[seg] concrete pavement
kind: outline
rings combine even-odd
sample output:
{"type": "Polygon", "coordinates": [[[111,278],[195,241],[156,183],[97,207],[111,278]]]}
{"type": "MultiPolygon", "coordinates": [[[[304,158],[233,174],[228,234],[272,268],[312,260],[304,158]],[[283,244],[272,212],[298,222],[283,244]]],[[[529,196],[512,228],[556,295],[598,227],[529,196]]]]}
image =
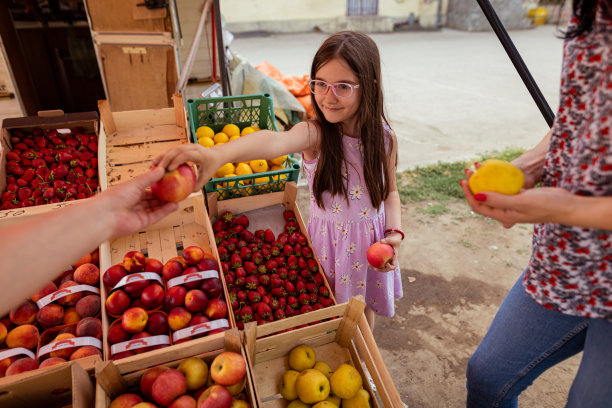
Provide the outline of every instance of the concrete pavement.
{"type": "MultiPolygon", "coordinates": [[[[385,98],[388,115],[399,142],[399,170],[442,161],[451,161],[474,158],[476,154],[508,147],[531,148],[547,133],[547,125],[493,32],[466,32],[444,29],[439,31],[405,32],[371,34],[381,52],[385,98]]],[[[304,75],[308,73],[314,54],[326,35],[318,33],[303,33],[253,37],[236,37],[230,45],[231,50],[255,65],[266,60],[286,74],[304,75]]],[[[556,27],[548,25],[532,29],[509,32],[511,37],[552,109],[556,113],[562,53],[562,43],[556,27]]]]}

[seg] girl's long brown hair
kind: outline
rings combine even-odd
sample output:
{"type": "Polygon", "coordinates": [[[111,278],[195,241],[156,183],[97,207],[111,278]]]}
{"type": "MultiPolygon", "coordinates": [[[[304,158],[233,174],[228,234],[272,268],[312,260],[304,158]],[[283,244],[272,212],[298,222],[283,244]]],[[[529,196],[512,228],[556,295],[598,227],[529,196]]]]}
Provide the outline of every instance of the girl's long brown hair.
{"type": "MultiPolygon", "coordinates": [[[[357,76],[362,94],[360,104],[356,114],[358,135],[363,145],[364,173],[365,183],[373,206],[378,209],[383,201],[388,197],[390,191],[389,180],[390,172],[385,145],[385,134],[383,123],[388,125],[384,110],[379,52],[375,42],[368,36],[360,32],[344,31],[332,35],[322,44],[314,57],[310,75],[315,79],[317,71],[325,64],[335,58],[342,58],[357,76]]],[[[341,124],[329,123],[311,93],[311,98],[316,114],[316,122],[321,132],[318,161],[312,187],[314,196],[318,206],[324,208],[322,196],[326,190],[333,195],[343,195],[348,203],[348,192],[347,181],[343,176],[343,164],[348,169],[349,164],[345,162],[342,141],[342,133],[341,124]]],[[[393,139],[389,138],[388,152],[394,151],[393,139]]],[[[397,154],[394,159],[397,164],[397,154]]]]}

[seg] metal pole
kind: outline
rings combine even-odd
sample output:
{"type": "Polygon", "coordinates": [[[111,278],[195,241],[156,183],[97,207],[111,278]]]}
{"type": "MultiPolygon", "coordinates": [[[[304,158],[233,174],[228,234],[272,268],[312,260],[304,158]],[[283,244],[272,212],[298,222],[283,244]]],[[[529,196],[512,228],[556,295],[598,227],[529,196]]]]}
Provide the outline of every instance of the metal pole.
{"type": "Polygon", "coordinates": [[[231,96],[231,89],[229,79],[229,71],[227,66],[226,53],[223,41],[223,36],[222,23],[220,11],[219,0],[214,0],[213,2],[215,22],[215,26],[217,43],[217,52],[220,70],[223,95],[226,96],[231,96]]]}
{"type": "Polygon", "coordinates": [[[502,44],[519,75],[523,81],[543,116],[549,126],[552,126],[554,119],[554,114],[529,71],[518,51],[514,45],[507,32],[497,15],[489,0],[476,0],[493,29],[502,44]]]}

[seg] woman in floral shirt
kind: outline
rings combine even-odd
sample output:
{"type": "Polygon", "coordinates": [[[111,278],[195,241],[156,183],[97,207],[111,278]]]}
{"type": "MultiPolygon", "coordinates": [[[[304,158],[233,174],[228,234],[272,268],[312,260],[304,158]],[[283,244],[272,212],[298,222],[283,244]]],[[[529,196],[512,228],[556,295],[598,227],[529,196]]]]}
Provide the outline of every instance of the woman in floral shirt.
{"type": "Polygon", "coordinates": [[[562,72],[560,105],[551,132],[534,148],[513,162],[523,170],[526,177],[525,190],[516,196],[505,196],[489,192],[472,195],[464,179],[461,183],[467,199],[475,212],[499,220],[507,228],[516,223],[535,223],[532,255],[526,270],[506,297],[481,344],[469,361],[467,371],[467,407],[517,407],[519,394],[548,368],[579,352],[583,352],[582,360],[576,377],[569,392],[567,407],[612,407],[612,134],[612,0],[574,0],[574,17],[566,34],[562,72]],[[532,189],[540,181],[541,187],[532,189]]]}

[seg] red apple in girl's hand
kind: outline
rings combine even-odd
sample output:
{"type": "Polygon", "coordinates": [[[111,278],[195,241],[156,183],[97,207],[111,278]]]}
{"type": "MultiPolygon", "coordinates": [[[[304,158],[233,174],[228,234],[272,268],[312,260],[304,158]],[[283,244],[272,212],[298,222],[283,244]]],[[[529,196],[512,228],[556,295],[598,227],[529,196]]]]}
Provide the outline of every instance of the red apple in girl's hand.
{"type": "Polygon", "coordinates": [[[192,168],[186,164],[182,164],[175,170],[166,172],[162,178],[162,179],[156,182],[151,185],[152,192],[155,197],[163,201],[172,202],[178,202],[184,199],[194,190],[196,178],[192,168]]]}
{"type": "Polygon", "coordinates": [[[388,244],[380,242],[376,242],[369,247],[366,254],[368,262],[370,265],[378,269],[383,268],[388,262],[392,261],[394,255],[394,251],[392,246],[388,244]]]}

